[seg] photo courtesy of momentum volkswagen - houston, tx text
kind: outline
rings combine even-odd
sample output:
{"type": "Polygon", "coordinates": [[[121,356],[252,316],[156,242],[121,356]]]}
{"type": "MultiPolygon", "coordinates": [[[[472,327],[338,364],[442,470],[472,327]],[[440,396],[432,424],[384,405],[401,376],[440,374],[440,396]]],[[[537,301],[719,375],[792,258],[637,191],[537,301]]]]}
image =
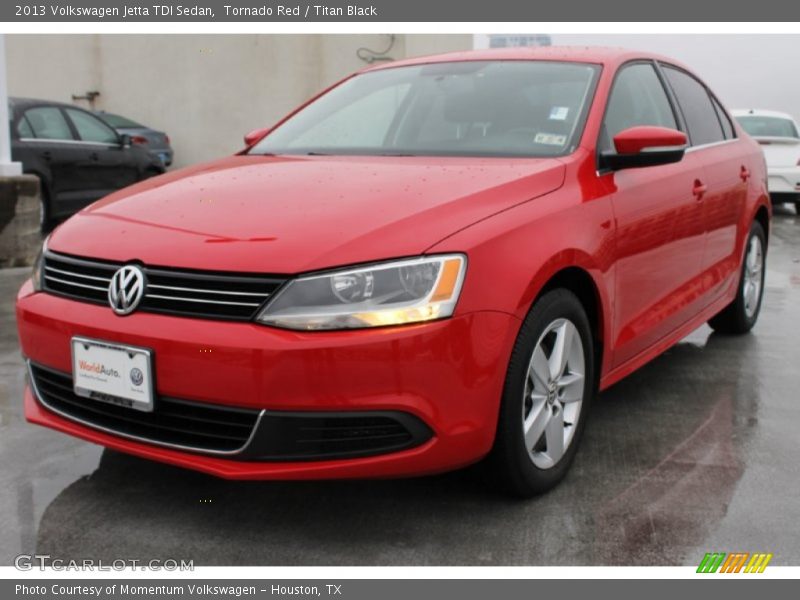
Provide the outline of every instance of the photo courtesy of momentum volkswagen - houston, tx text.
{"type": "Polygon", "coordinates": [[[20,344],[29,370],[24,412],[29,421],[127,453],[233,479],[307,479],[393,477],[438,473],[485,461],[496,484],[514,495],[529,496],[551,489],[565,476],[577,452],[596,394],[650,361],[707,321],[720,335],[749,332],[759,317],[771,218],[766,165],[760,148],[691,68],[664,56],[623,50],[553,46],[472,51],[376,64],[336,84],[270,128],[253,131],[237,155],[148,178],[92,204],[53,230],[16,300],[20,344]]]}

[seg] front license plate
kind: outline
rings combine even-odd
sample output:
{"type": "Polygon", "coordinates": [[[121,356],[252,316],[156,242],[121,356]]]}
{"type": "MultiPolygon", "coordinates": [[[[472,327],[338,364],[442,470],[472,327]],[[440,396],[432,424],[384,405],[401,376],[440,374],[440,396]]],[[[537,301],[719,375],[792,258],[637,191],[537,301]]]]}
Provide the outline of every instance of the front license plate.
{"type": "Polygon", "coordinates": [[[80,396],[148,412],[153,411],[153,387],[151,350],[96,340],[76,337],[72,339],[72,356],[74,392],[80,396]]]}

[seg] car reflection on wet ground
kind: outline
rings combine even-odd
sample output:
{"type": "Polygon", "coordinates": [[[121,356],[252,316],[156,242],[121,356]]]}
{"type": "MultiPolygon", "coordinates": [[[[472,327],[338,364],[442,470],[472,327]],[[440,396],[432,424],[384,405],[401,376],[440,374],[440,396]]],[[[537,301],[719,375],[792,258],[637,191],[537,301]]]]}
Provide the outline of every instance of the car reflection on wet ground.
{"type": "Polygon", "coordinates": [[[12,298],[28,272],[21,269],[0,271],[0,562],[9,565],[17,554],[35,552],[63,559],[186,559],[198,565],[602,565],[697,564],[706,551],[761,551],[775,554],[771,564],[800,564],[800,375],[796,366],[800,348],[800,220],[791,209],[777,208],[770,242],[766,294],[760,321],[751,335],[737,338],[718,336],[705,326],[635,374],[603,393],[596,403],[576,463],[565,481],[550,494],[528,501],[509,500],[486,489],[474,469],[434,477],[401,480],[285,483],[227,481],[119,454],[24,422],[22,414],[23,367],[16,340],[12,298]]]}

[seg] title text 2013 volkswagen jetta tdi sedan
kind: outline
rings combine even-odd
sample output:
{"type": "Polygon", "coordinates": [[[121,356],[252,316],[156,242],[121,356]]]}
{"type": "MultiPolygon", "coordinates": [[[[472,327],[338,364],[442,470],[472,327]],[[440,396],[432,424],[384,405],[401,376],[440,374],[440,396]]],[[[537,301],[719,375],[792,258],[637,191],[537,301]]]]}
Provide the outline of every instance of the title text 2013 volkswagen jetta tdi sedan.
{"type": "Polygon", "coordinates": [[[19,334],[31,377],[24,403],[29,420],[121,451],[230,478],[288,479],[402,476],[439,472],[487,459],[500,482],[519,495],[543,492],[561,479],[574,458],[593,397],[707,321],[720,333],[746,333],[759,314],[770,216],[763,156],[704,83],[670,59],[618,50],[549,48],[466,53],[397,62],[366,70],[334,86],[270,130],[251,133],[247,149],[235,156],[161,176],[109,196],[70,219],[52,234],[17,303],[19,334]]]}

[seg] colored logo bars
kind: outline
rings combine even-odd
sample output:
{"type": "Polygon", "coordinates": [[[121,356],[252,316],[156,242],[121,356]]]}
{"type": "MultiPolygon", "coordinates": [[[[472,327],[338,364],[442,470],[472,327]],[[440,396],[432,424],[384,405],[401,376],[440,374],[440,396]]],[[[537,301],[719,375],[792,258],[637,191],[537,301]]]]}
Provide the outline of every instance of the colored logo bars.
{"type": "Polygon", "coordinates": [[[718,552],[716,553],[706,553],[699,565],[696,572],[699,573],[763,573],[773,556],[772,553],[727,553],[718,552]]]}

